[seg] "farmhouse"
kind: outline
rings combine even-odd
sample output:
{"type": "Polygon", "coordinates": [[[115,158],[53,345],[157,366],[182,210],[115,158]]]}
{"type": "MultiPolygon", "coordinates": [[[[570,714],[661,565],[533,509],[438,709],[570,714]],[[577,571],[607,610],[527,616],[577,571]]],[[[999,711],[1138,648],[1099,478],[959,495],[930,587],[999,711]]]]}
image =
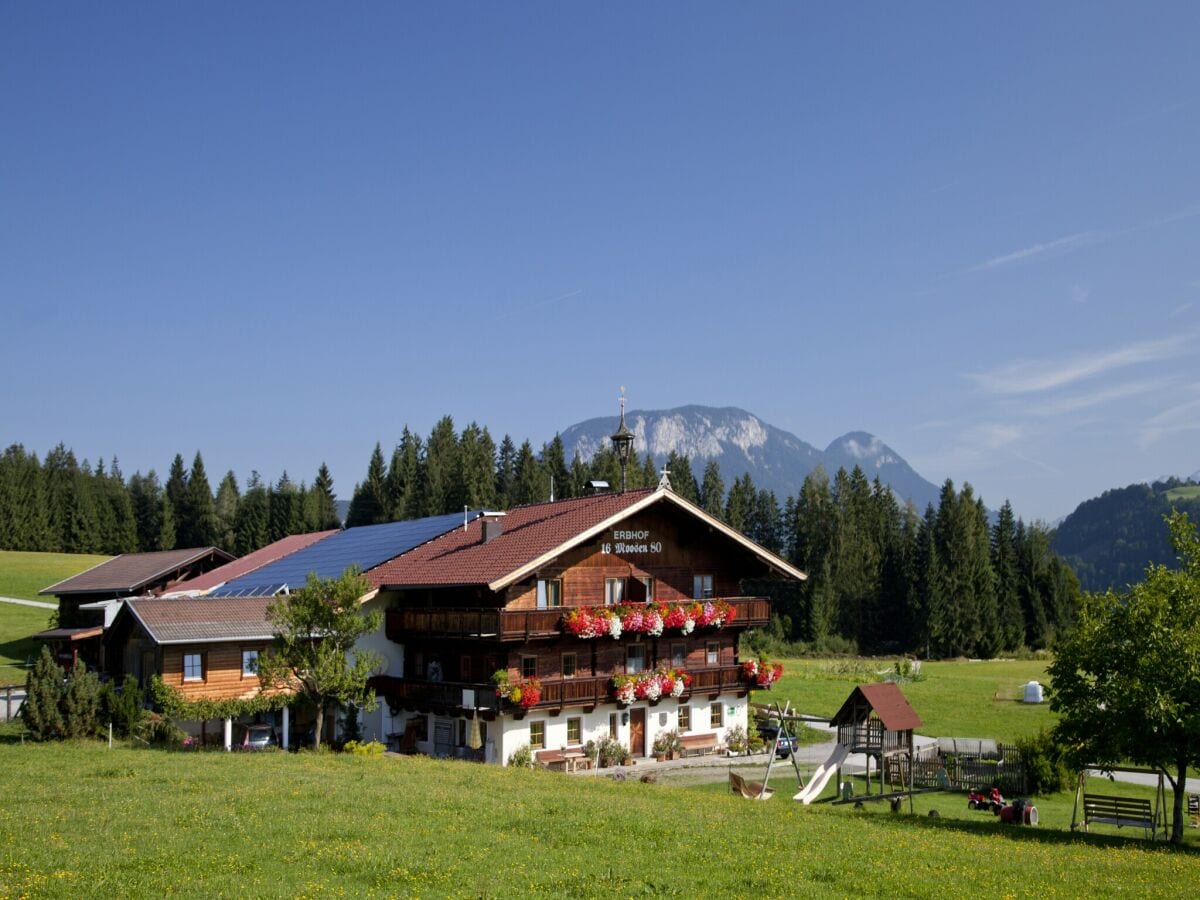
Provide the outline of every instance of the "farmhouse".
{"type": "Polygon", "coordinates": [[[805,579],[804,574],[670,490],[667,480],[656,489],[612,492],[488,513],[366,572],[376,590],[365,602],[385,612],[384,640],[372,644],[386,659],[387,669],[373,681],[382,705],[365,723],[366,734],[404,736],[405,745],[436,755],[479,756],[501,764],[522,744],[541,751],[580,747],[589,740],[612,736],[638,757],[645,757],[659,731],[676,728],[698,747],[717,748],[733,726],[747,727],[748,680],[739,664],[736,639],[746,627],[766,625],[771,611],[767,598],[740,596],[740,581],[749,578],[805,579]]]}
{"type": "Polygon", "coordinates": [[[168,551],[122,554],[39,591],[40,595],[56,595],[59,604],[58,627],[33,636],[47,643],[61,665],[68,668],[81,658],[92,669],[105,667],[104,650],[100,639],[124,600],[131,597],[161,595],[181,582],[198,576],[233,560],[232,556],[214,546],[168,551]]]}

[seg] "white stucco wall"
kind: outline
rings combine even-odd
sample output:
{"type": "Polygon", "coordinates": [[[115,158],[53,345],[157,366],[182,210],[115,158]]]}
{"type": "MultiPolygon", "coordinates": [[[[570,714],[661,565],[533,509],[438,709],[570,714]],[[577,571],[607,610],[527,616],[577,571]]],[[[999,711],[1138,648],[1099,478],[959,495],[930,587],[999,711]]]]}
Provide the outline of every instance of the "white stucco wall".
{"type": "MultiPolygon", "coordinates": [[[[383,661],[381,668],[376,674],[388,675],[398,677],[404,673],[404,646],[386,638],[385,626],[382,622],[377,630],[365,635],[356,642],[356,650],[369,650],[379,654],[383,661]]],[[[364,740],[376,740],[386,743],[386,735],[403,730],[401,716],[393,721],[386,704],[380,700],[378,708],[371,712],[364,712],[362,716],[362,731],[364,740]]],[[[379,595],[363,605],[364,615],[377,610],[382,614],[388,605],[388,600],[379,595]]]]}

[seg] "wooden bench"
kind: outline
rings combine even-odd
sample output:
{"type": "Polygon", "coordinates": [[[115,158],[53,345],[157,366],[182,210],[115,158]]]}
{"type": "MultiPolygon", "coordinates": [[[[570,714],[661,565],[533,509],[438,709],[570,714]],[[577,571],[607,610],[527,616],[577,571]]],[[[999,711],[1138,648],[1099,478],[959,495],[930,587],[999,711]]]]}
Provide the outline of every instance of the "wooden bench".
{"type": "Polygon", "coordinates": [[[535,761],[540,765],[548,769],[554,769],[562,771],[566,771],[567,767],[567,761],[560,749],[547,749],[534,752],[535,761]]]}
{"type": "Polygon", "coordinates": [[[1188,795],[1187,802],[1188,813],[1190,818],[1190,827],[1200,827],[1200,795],[1188,795]]]}
{"type": "Polygon", "coordinates": [[[696,755],[703,755],[715,752],[717,748],[717,735],[713,733],[704,734],[685,735],[680,738],[681,756],[686,757],[696,755]]]}
{"type": "Polygon", "coordinates": [[[1084,832],[1088,831],[1090,824],[1095,823],[1113,825],[1119,828],[1126,826],[1142,828],[1150,833],[1151,840],[1155,837],[1157,829],[1150,801],[1145,799],[1089,794],[1085,793],[1083,797],[1084,817],[1084,832]]]}
{"type": "Polygon", "coordinates": [[[765,787],[762,783],[746,781],[740,774],[729,771],[729,780],[731,792],[747,799],[764,800],[771,799],[775,790],[765,787]]]}

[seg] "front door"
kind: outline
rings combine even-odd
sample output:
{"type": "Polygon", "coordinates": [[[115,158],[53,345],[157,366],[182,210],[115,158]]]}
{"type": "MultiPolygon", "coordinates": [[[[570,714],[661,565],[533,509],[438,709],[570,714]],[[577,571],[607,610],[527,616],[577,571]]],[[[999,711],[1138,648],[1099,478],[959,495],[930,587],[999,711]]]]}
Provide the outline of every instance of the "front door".
{"type": "Polygon", "coordinates": [[[646,708],[641,708],[630,709],[630,752],[633,757],[644,757],[646,753],[645,741],[646,731],[646,708]]]}

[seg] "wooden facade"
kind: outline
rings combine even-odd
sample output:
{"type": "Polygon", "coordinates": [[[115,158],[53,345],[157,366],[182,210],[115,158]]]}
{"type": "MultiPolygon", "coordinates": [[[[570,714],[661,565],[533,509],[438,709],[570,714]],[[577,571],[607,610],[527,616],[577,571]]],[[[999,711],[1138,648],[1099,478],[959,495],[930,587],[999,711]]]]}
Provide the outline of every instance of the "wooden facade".
{"type": "MultiPolygon", "coordinates": [[[[393,586],[379,595],[384,604],[386,637],[402,646],[402,671],[374,679],[376,690],[396,717],[414,713],[457,720],[478,716],[486,722],[567,718],[586,713],[605,730],[611,710],[619,712],[623,737],[638,756],[646,752],[648,706],[670,709],[671,722],[681,721],[678,707],[705,707],[737,701],[742,719],[751,682],[743,676],[737,651],[738,637],[746,628],[766,625],[771,615],[767,598],[742,596],[741,581],[777,574],[764,556],[676,503],[663,503],[639,511],[531,569],[525,576],[496,590],[476,586],[423,584],[411,589],[393,586]],[[654,609],[710,601],[726,602],[732,611],[729,623],[694,628],[690,633],[666,627],[659,636],[627,632],[618,637],[578,637],[566,627],[565,616],[580,608],[607,608],[619,596],[623,609],[654,609]],[[661,668],[686,671],[691,681],[682,695],[625,705],[617,704],[613,676],[645,673],[661,668]],[[511,683],[540,682],[538,703],[524,708],[498,697],[492,677],[503,670],[511,683]]],[[[695,727],[702,731],[725,716],[707,711],[695,727]]]]}

